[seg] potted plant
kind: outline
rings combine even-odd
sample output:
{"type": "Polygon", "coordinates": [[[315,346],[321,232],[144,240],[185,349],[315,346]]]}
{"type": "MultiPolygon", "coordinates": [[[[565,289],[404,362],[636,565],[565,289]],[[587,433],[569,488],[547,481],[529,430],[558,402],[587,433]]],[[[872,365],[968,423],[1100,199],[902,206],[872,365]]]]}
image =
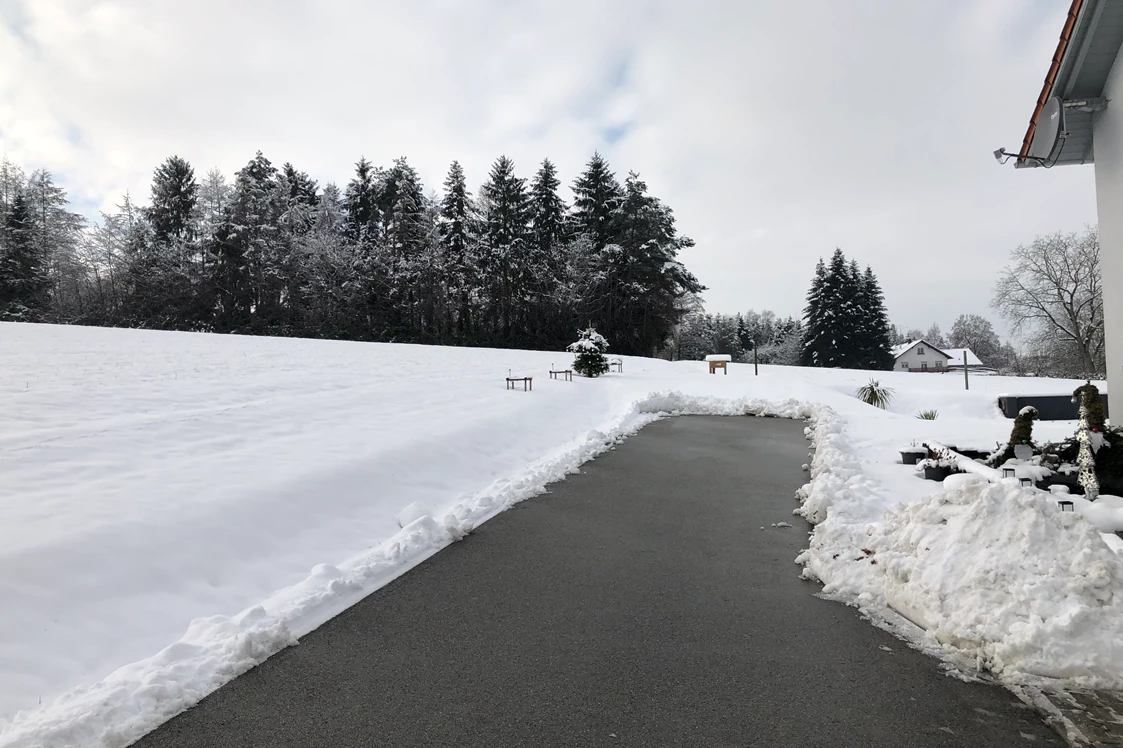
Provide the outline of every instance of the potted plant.
{"type": "Polygon", "coordinates": [[[922,471],[926,480],[942,481],[951,474],[958,471],[955,459],[950,453],[938,454],[920,461],[917,465],[918,471],[922,471]]]}
{"type": "Polygon", "coordinates": [[[911,447],[900,449],[902,464],[909,465],[915,465],[926,456],[927,451],[924,447],[911,447]]]}

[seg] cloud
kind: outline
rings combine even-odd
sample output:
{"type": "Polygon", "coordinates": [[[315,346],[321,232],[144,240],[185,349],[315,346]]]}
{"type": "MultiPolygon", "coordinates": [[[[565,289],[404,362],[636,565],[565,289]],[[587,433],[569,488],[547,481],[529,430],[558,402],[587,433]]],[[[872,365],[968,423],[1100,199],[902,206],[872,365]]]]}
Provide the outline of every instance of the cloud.
{"type": "Polygon", "coordinates": [[[905,326],[949,325],[958,313],[989,313],[990,288],[1010,249],[1042,232],[1077,229],[1096,218],[1091,168],[1021,171],[996,166],[989,152],[1019,143],[1063,21],[1064,5],[995,0],[768,3],[575,0],[564,4],[527,0],[268,1],[0,0],[0,150],[27,168],[47,167],[59,175],[78,206],[110,208],[126,190],[145,200],[152,169],[173,152],[189,159],[200,173],[215,165],[230,175],[260,149],[275,162],[291,161],[323,181],[345,182],[360,155],[382,164],[406,154],[431,188],[439,188],[450,160],[459,159],[477,186],[498,154],[510,155],[528,178],[542,158],[551,157],[569,181],[598,148],[622,175],[633,168],[676,212],[681,230],[699,241],[682,259],[710,288],[705,297],[714,312],[767,308],[798,315],[815,260],[838,246],[880,275],[893,319],[905,326]]]}

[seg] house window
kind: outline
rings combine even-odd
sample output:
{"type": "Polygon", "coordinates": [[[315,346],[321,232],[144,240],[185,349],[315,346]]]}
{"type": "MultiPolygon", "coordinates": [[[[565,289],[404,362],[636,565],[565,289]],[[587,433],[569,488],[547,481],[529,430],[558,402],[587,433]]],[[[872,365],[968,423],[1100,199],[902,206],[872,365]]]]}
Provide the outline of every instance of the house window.
{"type": "Polygon", "coordinates": [[[918,346],[917,348],[917,352],[920,356],[921,355],[925,354],[925,350],[923,346],[918,346]]]}
{"type": "Polygon", "coordinates": [[[944,367],[944,362],[941,360],[937,360],[936,363],[936,369],[940,369],[944,367]]]}
{"type": "Polygon", "coordinates": [[[909,364],[906,362],[902,362],[900,366],[901,366],[902,369],[907,369],[909,368],[909,364]]]}
{"type": "Polygon", "coordinates": [[[925,362],[921,362],[921,367],[922,371],[926,371],[928,368],[928,362],[924,361],[925,362]]]}

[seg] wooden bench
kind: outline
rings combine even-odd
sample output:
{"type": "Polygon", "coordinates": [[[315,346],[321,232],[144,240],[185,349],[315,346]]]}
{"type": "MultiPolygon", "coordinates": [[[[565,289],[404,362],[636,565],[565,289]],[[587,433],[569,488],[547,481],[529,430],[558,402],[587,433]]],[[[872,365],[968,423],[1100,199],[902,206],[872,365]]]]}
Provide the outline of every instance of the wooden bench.
{"type": "Polygon", "coordinates": [[[511,390],[516,389],[515,385],[519,382],[523,383],[524,387],[524,391],[532,390],[532,377],[506,377],[506,389],[511,390]]]}
{"type": "Polygon", "coordinates": [[[550,370],[549,373],[551,379],[558,379],[561,375],[565,381],[572,381],[573,371],[568,369],[566,370],[550,370]]]}
{"type": "Polygon", "coordinates": [[[609,363],[609,371],[611,372],[614,366],[617,372],[622,373],[623,369],[623,364],[622,359],[612,359],[609,363]]]}

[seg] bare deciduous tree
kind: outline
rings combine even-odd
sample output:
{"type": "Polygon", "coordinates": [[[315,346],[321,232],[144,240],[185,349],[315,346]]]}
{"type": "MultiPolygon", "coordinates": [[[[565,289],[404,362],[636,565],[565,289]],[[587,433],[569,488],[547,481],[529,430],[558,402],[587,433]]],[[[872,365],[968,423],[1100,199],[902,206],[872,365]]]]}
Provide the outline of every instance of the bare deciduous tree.
{"type": "Polygon", "coordinates": [[[1103,311],[1098,236],[1093,227],[1081,234],[1056,234],[1036,237],[1029,246],[1020,246],[1011,253],[1011,260],[997,284],[992,304],[1011,325],[1014,331],[1024,334],[1031,348],[1061,362],[1058,357],[1069,357],[1072,362],[1068,369],[1079,365],[1079,371],[1071,371],[1088,377],[1104,369],[1103,311]]]}

